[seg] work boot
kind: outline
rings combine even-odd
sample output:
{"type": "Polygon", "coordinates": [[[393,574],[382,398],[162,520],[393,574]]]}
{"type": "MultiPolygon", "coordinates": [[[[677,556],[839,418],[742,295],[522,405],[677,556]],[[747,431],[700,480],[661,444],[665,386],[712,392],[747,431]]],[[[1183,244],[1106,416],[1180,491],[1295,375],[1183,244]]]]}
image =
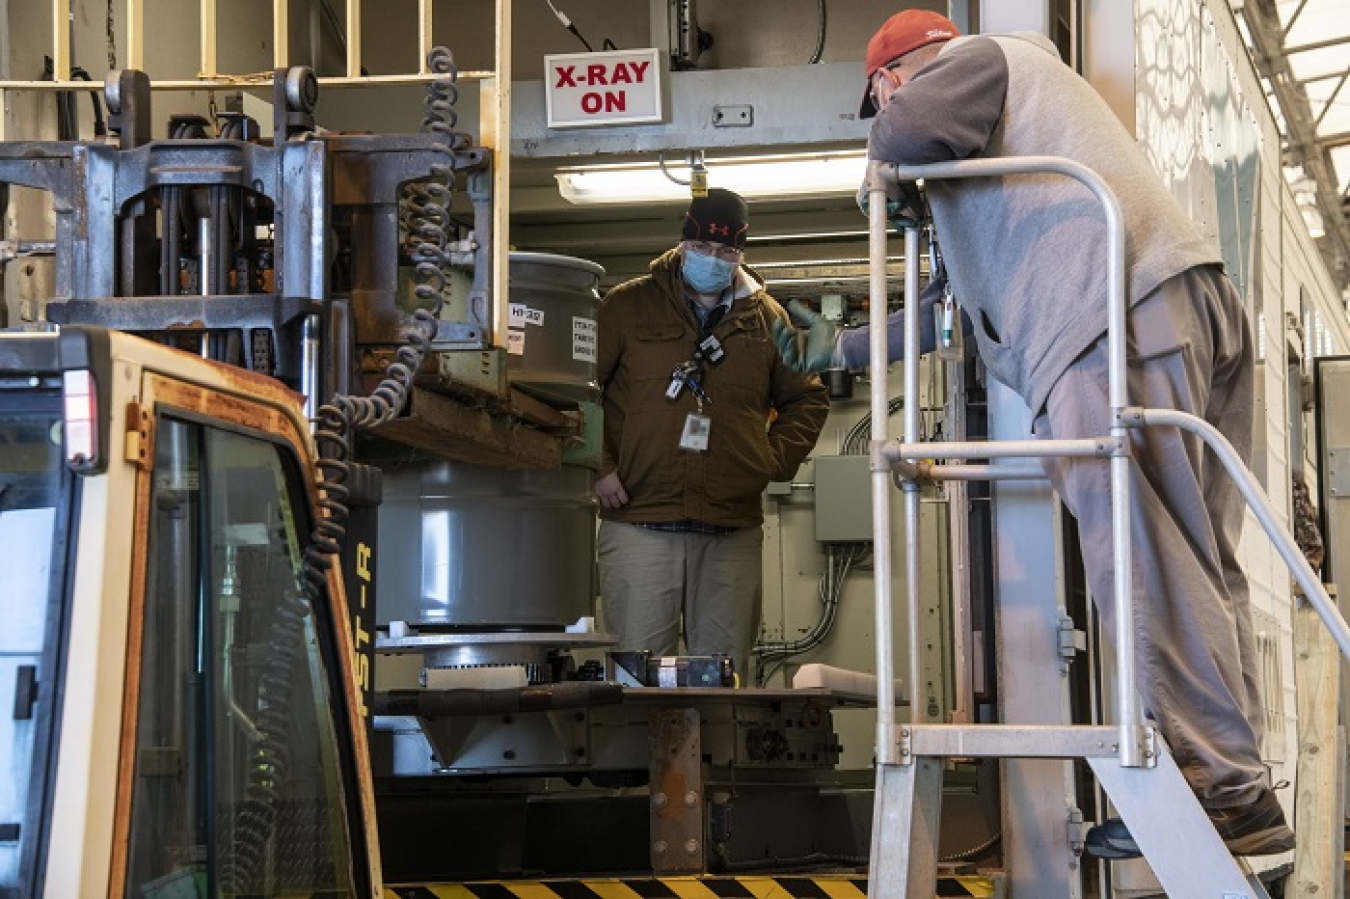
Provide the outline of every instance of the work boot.
{"type": "MultiPolygon", "coordinates": [[[[1256,800],[1246,805],[1219,809],[1206,809],[1206,813],[1220,837],[1234,856],[1256,856],[1276,854],[1293,850],[1296,836],[1289,827],[1277,798],[1270,789],[1263,789],[1256,800]]],[[[1085,842],[1085,851],[1094,857],[1111,860],[1141,857],[1141,852],[1122,819],[1113,818],[1088,830],[1085,842]]]]}

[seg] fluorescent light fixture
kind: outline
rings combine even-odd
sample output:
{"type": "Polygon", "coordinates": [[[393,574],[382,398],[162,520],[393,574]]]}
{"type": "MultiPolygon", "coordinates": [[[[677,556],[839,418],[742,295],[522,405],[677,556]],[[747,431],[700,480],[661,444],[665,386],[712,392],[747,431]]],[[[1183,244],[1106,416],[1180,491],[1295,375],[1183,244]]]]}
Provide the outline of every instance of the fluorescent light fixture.
{"type": "Polygon", "coordinates": [[[867,237],[869,232],[864,229],[848,229],[831,231],[809,232],[772,233],[762,235],[753,233],[747,235],[747,243],[767,242],[782,243],[796,241],[816,241],[828,239],[849,239],[867,237]]]}
{"type": "MultiPolygon", "coordinates": [[[[729,189],[747,198],[768,199],[801,199],[854,194],[866,175],[865,152],[861,150],[803,155],[707,160],[708,186],[729,189]]],[[[675,182],[663,172],[657,163],[564,168],[555,174],[562,197],[573,204],[613,204],[687,201],[690,196],[689,185],[675,182]]],[[[689,169],[685,166],[666,166],[675,176],[688,181],[689,169]]]]}

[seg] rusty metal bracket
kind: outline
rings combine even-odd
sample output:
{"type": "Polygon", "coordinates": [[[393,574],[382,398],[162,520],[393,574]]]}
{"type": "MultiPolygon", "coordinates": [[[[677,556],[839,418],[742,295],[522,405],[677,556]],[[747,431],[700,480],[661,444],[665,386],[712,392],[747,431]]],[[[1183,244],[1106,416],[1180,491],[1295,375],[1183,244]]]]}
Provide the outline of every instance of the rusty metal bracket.
{"type": "Polygon", "coordinates": [[[649,728],[650,820],[650,852],[652,871],[658,874],[702,874],[706,868],[706,851],[704,834],[705,804],[702,774],[701,723],[699,711],[692,709],[677,709],[652,713],[649,728]]]}

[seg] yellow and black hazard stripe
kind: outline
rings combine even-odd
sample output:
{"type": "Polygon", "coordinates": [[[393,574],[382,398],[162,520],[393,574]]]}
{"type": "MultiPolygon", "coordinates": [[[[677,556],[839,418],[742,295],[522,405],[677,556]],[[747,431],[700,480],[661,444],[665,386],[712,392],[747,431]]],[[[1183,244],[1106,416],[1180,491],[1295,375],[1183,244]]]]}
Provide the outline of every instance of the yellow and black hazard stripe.
{"type": "MultiPolygon", "coordinates": [[[[388,887],[384,899],[867,899],[867,879],[862,877],[836,876],[790,876],[692,877],[602,878],[526,881],[487,881],[388,887]]],[[[940,897],[991,897],[995,895],[993,882],[989,878],[975,876],[939,877],[934,895],[940,897]]]]}

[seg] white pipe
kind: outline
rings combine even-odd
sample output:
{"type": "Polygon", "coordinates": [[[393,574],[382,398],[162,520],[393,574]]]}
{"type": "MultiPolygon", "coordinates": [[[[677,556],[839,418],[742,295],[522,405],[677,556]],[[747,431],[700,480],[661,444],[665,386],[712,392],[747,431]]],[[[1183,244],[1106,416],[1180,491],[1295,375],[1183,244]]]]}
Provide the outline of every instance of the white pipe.
{"type": "Polygon", "coordinates": [[[870,190],[869,209],[869,251],[870,313],[874,326],[870,328],[870,381],[872,458],[871,467],[871,489],[873,505],[873,552],[877,694],[877,759],[879,780],[885,766],[899,764],[896,732],[891,578],[892,574],[889,466],[876,456],[887,435],[888,410],[887,381],[888,337],[885,322],[887,303],[886,249],[887,245],[886,197],[880,187],[870,190]]]}
{"type": "MultiPolygon", "coordinates": [[[[962,478],[951,478],[943,487],[948,506],[949,555],[951,576],[951,629],[953,637],[953,694],[955,699],[947,721],[952,724],[968,724],[974,722],[973,620],[971,575],[970,505],[968,484],[962,478]]],[[[964,364],[962,360],[949,360],[944,365],[946,396],[944,404],[945,424],[944,431],[958,441],[967,440],[966,412],[968,399],[966,391],[964,364]]],[[[930,280],[937,275],[937,266],[932,264],[934,242],[930,228],[930,280]]],[[[920,463],[930,470],[939,466],[920,463]]]]}
{"type": "Polygon", "coordinates": [[[920,476],[939,481],[991,481],[1014,480],[1044,480],[1046,476],[1043,469],[1035,465],[933,465],[926,463],[919,463],[920,476]]]}
{"type": "Polygon", "coordinates": [[[418,0],[418,71],[424,74],[429,73],[428,59],[433,39],[433,5],[431,0],[418,0]]]}
{"type": "Polygon", "coordinates": [[[211,219],[209,215],[204,215],[197,220],[198,233],[199,270],[198,275],[200,295],[208,297],[211,293],[211,272],[215,261],[212,254],[214,236],[211,227],[211,219]]]}
{"type": "MultiPolygon", "coordinates": [[[[906,561],[906,619],[908,630],[910,723],[921,723],[921,691],[922,677],[920,625],[920,562],[921,544],[920,521],[920,489],[917,483],[908,482],[904,487],[907,552],[906,561]]],[[[911,226],[904,233],[905,259],[904,282],[904,392],[905,396],[904,417],[905,441],[914,445],[920,440],[919,365],[920,359],[919,344],[919,230],[911,226]]]]}
{"type": "Polygon", "coordinates": [[[127,36],[127,55],[123,64],[127,68],[144,71],[144,49],[145,45],[144,24],[144,0],[126,0],[127,36]]]}
{"type": "Polygon", "coordinates": [[[320,332],[320,323],[318,314],[312,314],[305,317],[302,326],[302,373],[301,392],[304,397],[304,406],[305,414],[313,426],[317,419],[317,411],[319,406],[320,332]]]}
{"type": "Polygon", "coordinates": [[[273,0],[273,62],[274,68],[283,68],[287,67],[289,60],[289,0],[273,0]]]}
{"type": "Polygon", "coordinates": [[[362,54],[361,41],[361,25],[362,19],[361,0],[346,0],[346,32],[345,36],[346,52],[346,75],[350,78],[361,77],[361,58],[362,54]]]}
{"type": "Polygon", "coordinates": [[[199,10],[200,20],[200,55],[198,72],[210,76],[217,75],[217,7],[216,0],[200,0],[199,10]]]}
{"type": "Polygon", "coordinates": [[[71,0],[52,0],[53,42],[53,80],[71,80],[71,0]]]}
{"type": "Polygon", "coordinates": [[[882,457],[893,462],[922,458],[959,458],[1076,457],[1110,457],[1115,444],[1111,439],[1099,438],[1028,440],[905,443],[890,440],[882,449],[882,457]]]}
{"type": "Polygon", "coordinates": [[[481,132],[481,145],[495,149],[493,161],[491,294],[494,340],[494,346],[505,347],[509,344],[509,273],[511,152],[510,145],[512,96],[512,0],[496,0],[495,34],[496,42],[496,75],[489,83],[484,81],[480,116],[491,117],[490,127],[485,119],[481,132]]]}

